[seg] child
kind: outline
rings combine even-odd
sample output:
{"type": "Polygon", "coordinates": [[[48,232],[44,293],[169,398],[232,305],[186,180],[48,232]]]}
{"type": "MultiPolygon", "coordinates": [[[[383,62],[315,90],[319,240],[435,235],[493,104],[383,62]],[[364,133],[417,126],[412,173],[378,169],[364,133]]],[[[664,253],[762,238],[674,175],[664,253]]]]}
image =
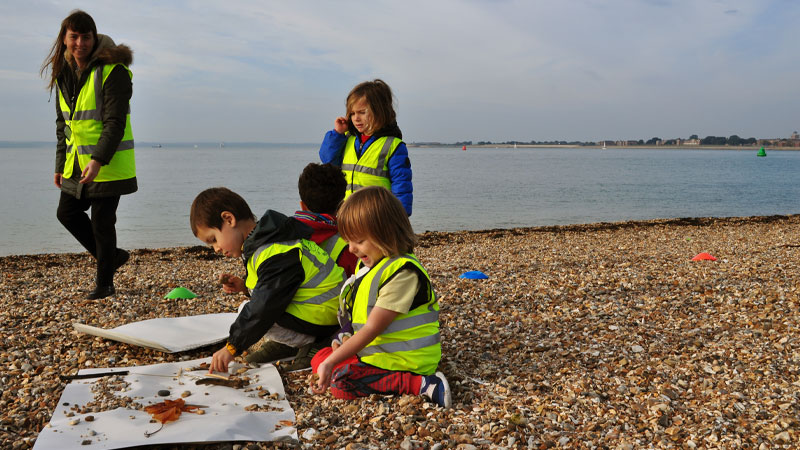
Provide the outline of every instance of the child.
{"type": "Polygon", "coordinates": [[[346,181],[340,169],[330,164],[322,164],[310,163],[304,169],[299,178],[298,185],[301,210],[295,212],[294,218],[311,227],[313,231],[310,239],[328,252],[337,264],[343,268],[347,278],[353,274],[358,260],[347,248],[347,242],[343,240],[338,232],[335,215],[337,209],[344,198],[346,186],[346,181]]]}
{"type": "Polygon", "coordinates": [[[298,221],[269,209],[257,223],[247,203],[237,194],[223,186],[202,191],[191,204],[190,223],[194,235],[220,253],[233,258],[241,257],[246,267],[246,279],[228,274],[219,277],[227,293],[243,292],[250,295],[250,301],[246,302],[232,326],[226,346],[214,353],[210,370],[225,372],[234,357],[266,335],[269,340],[261,350],[261,361],[252,361],[249,357],[248,362],[267,362],[289,357],[297,353],[297,349],[320,339],[328,339],[337,329],[337,296],[344,282],[344,273],[321,248],[309,240],[311,229],[298,221]]]}
{"type": "Polygon", "coordinates": [[[352,89],[346,98],[346,117],[339,117],[334,121],[334,129],[326,134],[319,151],[320,158],[323,163],[331,163],[341,168],[348,182],[346,197],[362,187],[376,185],[390,189],[401,202],[408,216],[412,215],[413,191],[411,166],[407,149],[396,121],[396,115],[392,105],[392,91],[384,81],[377,79],[361,83],[352,89]]]}
{"type": "Polygon", "coordinates": [[[373,393],[424,395],[439,405],[447,408],[451,406],[451,394],[445,375],[435,371],[441,358],[441,348],[438,316],[439,308],[428,274],[413,254],[415,237],[409,221],[399,200],[383,187],[365,187],[352,194],[340,208],[338,215],[340,233],[349,243],[350,251],[360,259],[357,273],[347,281],[340,296],[339,317],[342,330],[331,347],[320,350],[310,364],[319,377],[312,389],[317,394],[324,393],[329,384],[334,397],[346,399],[367,396],[373,393]]]}

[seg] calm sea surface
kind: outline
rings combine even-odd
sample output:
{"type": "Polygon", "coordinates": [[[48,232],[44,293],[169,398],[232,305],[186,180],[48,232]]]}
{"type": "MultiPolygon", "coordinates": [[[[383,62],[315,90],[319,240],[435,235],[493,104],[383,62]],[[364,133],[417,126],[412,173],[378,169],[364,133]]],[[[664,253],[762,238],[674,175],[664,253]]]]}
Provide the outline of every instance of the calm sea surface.
{"type": "MultiPolygon", "coordinates": [[[[410,148],[415,198],[411,220],[416,232],[435,230],[470,230],[681,217],[744,216],[800,213],[800,151],[770,151],[767,158],[756,158],[754,150],[727,150],[511,149],[410,148]]],[[[242,195],[258,217],[268,208],[290,215],[298,208],[297,179],[307,162],[318,162],[318,145],[265,145],[191,146],[165,145],[161,148],[137,147],[138,193],[121,197],[117,223],[119,246],[130,249],[199,245],[188,225],[188,209],[195,195],[207,187],[226,186],[242,195]]],[[[0,148],[2,189],[0,196],[0,255],[83,251],[76,242],[54,218],[60,191],[53,186],[54,145],[5,146],[0,148]]]]}

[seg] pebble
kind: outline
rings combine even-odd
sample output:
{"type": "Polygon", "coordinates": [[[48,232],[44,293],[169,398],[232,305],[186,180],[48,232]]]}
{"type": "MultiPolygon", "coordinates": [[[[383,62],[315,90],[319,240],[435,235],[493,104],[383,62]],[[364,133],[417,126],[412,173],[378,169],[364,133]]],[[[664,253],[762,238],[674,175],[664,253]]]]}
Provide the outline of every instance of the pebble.
{"type": "Polygon", "coordinates": [[[792,440],[791,436],[788,431],[784,431],[780,433],[779,433],[775,436],[774,441],[779,444],[788,444],[792,442],[792,440]]]}
{"type": "Polygon", "coordinates": [[[304,430],[302,434],[301,435],[303,439],[308,440],[313,440],[315,439],[318,432],[313,428],[309,428],[305,430],[304,430]]]}
{"type": "MultiPolygon", "coordinates": [[[[294,410],[302,447],[346,448],[352,442],[364,448],[398,447],[406,438],[414,448],[537,448],[583,446],[587,448],[769,448],[796,444],[797,374],[790,362],[800,360],[800,314],[800,215],[751,218],[660,219],[648,221],[463,232],[428,232],[420,235],[415,252],[431,276],[439,300],[443,358],[439,366],[451,384],[454,407],[448,411],[410,395],[343,400],[308,393],[307,372],[283,375],[287,399],[294,410]],[[480,270],[491,277],[486,280],[464,280],[457,277],[467,270],[480,270]],[[689,260],[701,251],[721,258],[716,262],[689,260]]],[[[135,320],[234,311],[244,297],[222,294],[216,280],[221,272],[242,274],[241,261],[219,257],[204,247],[132,250],[130,261],[115,275],[116,295],[100,302],[85,301],[86,268],[93,265],[87,253],[0,257],[0,339],[0,411],[3,429],[14,431],[0,434],[0,448],[29,448],[48,422],[65,384],[58,378],[84,367],[133,366],[208,357],[214,349],[168,354],[76,333],[67,325],[73,321],[111,329],[135,320]],[[179,284],[198,294],[197,299],[175,301],[162,297],[179,284]]],[[[287,443],[236,443],[244,448],[295,448],[287,443]]]]}

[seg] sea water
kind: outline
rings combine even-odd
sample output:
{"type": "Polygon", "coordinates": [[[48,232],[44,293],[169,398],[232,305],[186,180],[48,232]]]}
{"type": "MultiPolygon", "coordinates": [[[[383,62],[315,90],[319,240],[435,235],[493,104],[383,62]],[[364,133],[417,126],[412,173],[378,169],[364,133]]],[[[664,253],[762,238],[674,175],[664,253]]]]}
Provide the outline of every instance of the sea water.
{"type": "MultiPolygon", "coordinates": [[[[725,217],[800,213],[800,151],[769,151],[767,158],[757,157],[754,149],[736,150],[529,148],[411,148],[409,152],[413,170],[414,200],[411,222],[416,232],[486,229],[682,217],[725,217]]],[[[118,242],[125,249],[200,245],[189,229],[188,214],[192,199],[204,188],[223,185],[243,195],[258,217],[268,208],[290,215],[298,208],[297,177],[308,162],[318,162],[318,144],[164,145],[158,149],[142,143],[136,150],[139,191],[121,198],[117,216],[118,242]]],[[[0,146],[2,187],[0,194],[0,255],[83,251],[55,218],[59,190],[53,186],[55,145],[43,144],[7,144],[0,146]]]]}

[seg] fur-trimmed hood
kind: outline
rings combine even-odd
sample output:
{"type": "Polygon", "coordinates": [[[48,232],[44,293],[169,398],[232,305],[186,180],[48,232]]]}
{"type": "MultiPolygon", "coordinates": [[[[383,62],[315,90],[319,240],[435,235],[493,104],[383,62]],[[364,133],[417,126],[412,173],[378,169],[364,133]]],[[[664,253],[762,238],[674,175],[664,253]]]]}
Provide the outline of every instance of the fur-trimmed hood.
{"type": "MultiPolygon", "coordinates": [[[[99,63],[108,64],[119,63],[129,67],[133,61],[133,51],[125,44],[116,45],[111,37],[101,34],[97,35],[98,41],[89,63],[87,67],[92,67],[99,63]]],[[[65,58],[70,65],[74,67],[74,59],[67,49],[64,54],[65,58]]]]}

